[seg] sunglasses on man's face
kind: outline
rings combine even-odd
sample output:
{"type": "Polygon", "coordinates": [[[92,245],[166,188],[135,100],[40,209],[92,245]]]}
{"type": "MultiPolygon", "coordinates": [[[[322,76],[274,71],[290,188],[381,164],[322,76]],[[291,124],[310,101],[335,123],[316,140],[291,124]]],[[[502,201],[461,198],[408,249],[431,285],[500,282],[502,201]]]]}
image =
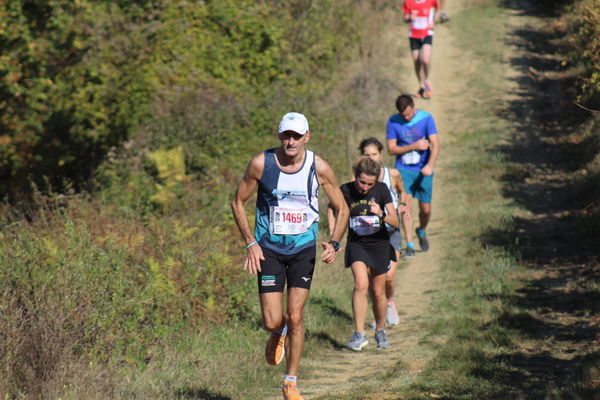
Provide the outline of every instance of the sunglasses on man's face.
{"type": "Polygon", "coordinates": [[[281,132],[280,134],[283,139],[288,139],[292,138],[297,141],[302,139],[305,136],[296,132],[291,131],[281,132]]]}

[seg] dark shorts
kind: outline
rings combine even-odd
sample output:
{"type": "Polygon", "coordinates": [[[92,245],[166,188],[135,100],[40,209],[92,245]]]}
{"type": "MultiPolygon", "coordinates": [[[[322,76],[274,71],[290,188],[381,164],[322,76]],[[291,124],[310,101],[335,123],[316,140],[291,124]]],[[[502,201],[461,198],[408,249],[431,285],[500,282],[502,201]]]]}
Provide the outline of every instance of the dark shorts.
{"type": "Polygon", "coordinates": [[[429,35],[424,38],[409,38],[410,44],[410,49],[414,51],[415,50],[420,50],[424,44],[432,45],[433,37],[434,36],[429,35]]]}
{"type": "Polygon", "coordinates": [[[418,171],[409,170],[405,168],[398,168],[399,171],[402,177],[404,187],[407,193],[423,203],[432,203],[432,191],[434,174],[427,176],[423,175],[418,171]]]}
{"type": "Polygon", "coordinates": [[[373,247],[364,247],[357,243],[348,243],[346,248],[345,257],[345,262],[346,268],[351,267],[352,263],[359,261],[363,262],[370,268],[380,273],[386,273],[390,267],[390,261],[397,261],[394,250],[388,241],[381,244],[381,246],[373,247]]]}
{"type": "Polygon", "coordinates": [[[401,249],[402,243],[402,237],[400,232],[399,229],[395,228],[388,228],[388,233],[390,237],[390,243],[394,250],[398,251],[401,249]]]}
{"type": "Polygon", "coordinates": [[[288,287],[296,287],[310,289],[311,284],[314,271],[316,256],[316,245],[292,255],[282,255],[265,248],[262,249],[265,260],[261,262],[261,270],[258,274],[258,288],[260,293],[283,292],[286,282],[288,287]]]}

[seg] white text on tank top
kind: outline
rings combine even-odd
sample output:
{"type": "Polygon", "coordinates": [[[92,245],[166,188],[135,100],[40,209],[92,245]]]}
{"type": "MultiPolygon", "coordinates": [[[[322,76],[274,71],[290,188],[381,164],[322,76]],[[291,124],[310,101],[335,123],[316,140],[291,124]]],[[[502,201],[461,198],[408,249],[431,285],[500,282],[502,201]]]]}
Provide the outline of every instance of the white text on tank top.
{"type": "Polygon", "coordinates": [[[311,168],[314,163],[314,153],[310,151],[306,151],[305,156],[306,158],[302,168],[298,171],[290,174],[280,171],[277,188],[273,190],[272,195],[277,198],[277,205],[271,205],[269,208],[269,226],[271,234],[282,235],[293,235],[306,232],[313,222],[318,221],[318,202],[317,193],[318,183],[315,176],[311,177],[311,168]],[[308,193],[309,189],[308,179],[312,180],[312,193],[308,193]]]}

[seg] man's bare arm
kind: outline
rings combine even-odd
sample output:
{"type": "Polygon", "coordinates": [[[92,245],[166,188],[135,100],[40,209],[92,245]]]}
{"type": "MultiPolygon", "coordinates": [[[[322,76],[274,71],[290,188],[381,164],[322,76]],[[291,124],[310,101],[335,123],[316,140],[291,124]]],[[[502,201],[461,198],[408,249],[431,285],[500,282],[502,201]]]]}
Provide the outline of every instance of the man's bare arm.
{"type": "MultiPolygon", "coordinates": [[[[264,166],[264,153],[260,153],[250,161],[231,202],[231,207],[235,221],[246,244],[249,245],[256,241],[250,227],[249,220],[244,206],[249,197],[253,194],[261,177],[264,166]]],[[[260,271],[260,260],[264,260],[262,250],[259,245],[255,244],[246,249],[248,250],[244,266],[251,274],[255,274],[260,271]]]]}
{"type": "Polygon", "coordinates": [[[440,152],[441,145],[439,140],[439,136],[438,134],[434,134],[434,135],[429,136],[430,146],[430,152],[431,150],[430,157],[428,163],[429,164],[430,164],[432,168],[434,167],[440,152]]]}
{"type": "MultiPolygon", "coordinates": [[[[329,199],[329,206],[332,212],[336,216],[330,240],[340,242],[347,227],[349,215],[349,210],[347,206],[342,193],[339,187],[334,173],[330,165],[324,160],[317,156],[316,161],[318,179],[329,199]]],[[[332,245],[326,242],[322,243],[324,251],[322,256],[323,262],[330,263],[335,260],[335,251],[332,245]]]]}
{"type": "Polygon", "coordinates": [[[421,169],[421,174],[428,176],[432,174],[436,162],[440,151],[440,143],[438,134],[434,134],[429,136],[430,146],[430,155],[428,163],[421,169]]]}
{"type": "Polygon", "coordinates": [[[401,155],[414,150],[426,150],[429,146],[429,142],[425,139],[420,139],[415,142],[408,145],[400,146],[397,145],[396,139],[388,139],[386,143],[389,154],[394,156],[401,155]]]}

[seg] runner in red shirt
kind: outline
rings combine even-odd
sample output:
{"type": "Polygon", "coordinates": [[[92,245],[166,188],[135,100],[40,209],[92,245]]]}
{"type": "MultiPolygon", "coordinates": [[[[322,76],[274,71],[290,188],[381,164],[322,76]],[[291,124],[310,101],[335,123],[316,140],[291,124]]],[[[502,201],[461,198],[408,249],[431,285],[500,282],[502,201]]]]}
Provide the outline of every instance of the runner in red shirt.
{"type": "Polygon", "coordinates": [[[429,98],[434,94],[432,88],[429,78],[429,74],[431,67],[431,59],[432,43],[435,23],[439,23],[440,13],[436,12],[439,8],[437,0],[405,0],[403,6],[404,21],[410,24],[409,37],[411,52],[419,84],[418,97],[429,98]]]}

